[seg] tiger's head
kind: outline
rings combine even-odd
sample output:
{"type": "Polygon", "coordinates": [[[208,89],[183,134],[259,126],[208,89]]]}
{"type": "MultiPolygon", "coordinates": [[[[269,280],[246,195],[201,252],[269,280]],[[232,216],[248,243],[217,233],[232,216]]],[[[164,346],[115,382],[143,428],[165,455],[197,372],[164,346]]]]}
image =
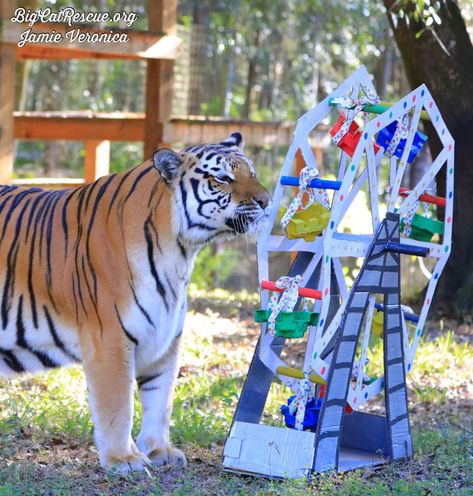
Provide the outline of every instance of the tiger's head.
{"type": "Polygon", "coordinates": [[[243,141],[240,133],[235,133],[219,144],[201,145],[189,147],[178,153],[170,149],[160,149],[153,154],[153,163],[166,183],[174,192],[176,211],[180,225],[180,237],[185,241],[192,244],[202,244],[214,239],[229,239],[240,233],[257,233],[267,218],[266,208],[271,200],[270,194],[258,181],[251,161],[243,152],[243,141]]]}

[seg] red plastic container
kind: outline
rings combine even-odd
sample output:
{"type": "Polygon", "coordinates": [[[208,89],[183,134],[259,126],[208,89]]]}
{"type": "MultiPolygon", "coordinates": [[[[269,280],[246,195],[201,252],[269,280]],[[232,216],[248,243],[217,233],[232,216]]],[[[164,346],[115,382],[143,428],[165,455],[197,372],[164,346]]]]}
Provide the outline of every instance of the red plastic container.
{"type": "MultiPolygon", "coordinates": [[[[362,135],[362,132],[357,123],[353,121],[350,126],[349,130],[342,138],[338,144],[339,147],[344,151],[351,157],[352,157],[362,135]]],[[[329,132],[333,138],[342,126],[345,120],[345,116],[341,114],[337,122],[329,132]]],[[[374,150],[375,154],[378,152],[379,148],[378,144],[374,144],[374,150]]]]}

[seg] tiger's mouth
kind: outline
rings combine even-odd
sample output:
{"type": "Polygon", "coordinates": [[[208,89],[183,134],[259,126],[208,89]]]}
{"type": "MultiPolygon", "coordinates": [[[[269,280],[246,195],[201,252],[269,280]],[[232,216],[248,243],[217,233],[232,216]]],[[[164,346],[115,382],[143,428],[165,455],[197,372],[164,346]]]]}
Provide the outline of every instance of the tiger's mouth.
{"type": "Polygon", "coordinates": [[[260,231],[266,220],[269,216],[262,210],[257,211],[247,212],[236,212],[234,216],[226,219],[225,224],[229,228],[234,231],[235,234],[243,234],[247,233],[256,234],[260,231]]]}

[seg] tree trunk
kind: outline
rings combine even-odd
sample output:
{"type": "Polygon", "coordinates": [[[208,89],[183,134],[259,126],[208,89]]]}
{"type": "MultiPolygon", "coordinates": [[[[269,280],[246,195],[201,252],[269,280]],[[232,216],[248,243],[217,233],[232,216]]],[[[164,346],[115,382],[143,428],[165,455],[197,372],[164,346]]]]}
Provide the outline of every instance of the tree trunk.
{"type": "MultiPolygon", "coordinates": [[[[473,297],[473,209],[471,202],[473,187],[473,47],[458,5],[454,0],[443,0],[440,9],[437,13],[441,19],[441,25],[434,25],[435,32],[427,30],[420,36],[415,36],[425,27],[422,23],[415,22],[411,14],[409,26],[404,19],[397,18],[397,24],[393,22],[400,5],[404,5],[404,10],[412,12],[415,3],[398,2],[394,0],[384,0],[395,39],[402,56],[408,80],[413,88],[425,82],[437,103],[448,128],[455,139],[455,195],[452,252],[440,282],[435,303],[437,307],[458,317],[472,314],[473,297]]],[[[426,125],[432,157],[436,157],[442,147],[432,126],[426,125]]],[[[445,196],[445,176],[440,176],[438,183],[438,195],[445,196]]]]}
{"type": "Polygon", "coordinates": [[[251,110],[252,96],[252,92],[256,79],[256,71],[257,59],[260,41],[260,31],[261,30],[257,29],[255,34],[254,43],[255,54],[250,58],[248,66],[247,79],[245,94],[245,99],[243,107],[241,113],[242,118],[249,119],[250,114],[251,110]]]}

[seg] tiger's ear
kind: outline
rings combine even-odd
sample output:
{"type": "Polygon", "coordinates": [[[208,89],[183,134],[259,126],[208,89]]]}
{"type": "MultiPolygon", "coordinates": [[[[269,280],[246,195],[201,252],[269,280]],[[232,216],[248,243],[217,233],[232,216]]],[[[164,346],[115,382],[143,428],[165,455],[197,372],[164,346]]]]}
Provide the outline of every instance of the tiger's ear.
{"type": "Polygon", "coordinates": [[[235,146],[243,150],[244,146],[243,138],[242,137],[241,133],[237,132],[236,132],[232,134],[226,140],[220,143],[221,144],[226,146],[233,147],[235,146]]]}
{"type": "Polygon", "coordinates": [[[177,153],[170,149],[164,148],[165,149],[160,149],[154,152],[153,157],[153,163],[159,172],[166,182],[171,182],[177,175],[178,170],[182,163],[182,161],[180,157],[177,153]]]}

